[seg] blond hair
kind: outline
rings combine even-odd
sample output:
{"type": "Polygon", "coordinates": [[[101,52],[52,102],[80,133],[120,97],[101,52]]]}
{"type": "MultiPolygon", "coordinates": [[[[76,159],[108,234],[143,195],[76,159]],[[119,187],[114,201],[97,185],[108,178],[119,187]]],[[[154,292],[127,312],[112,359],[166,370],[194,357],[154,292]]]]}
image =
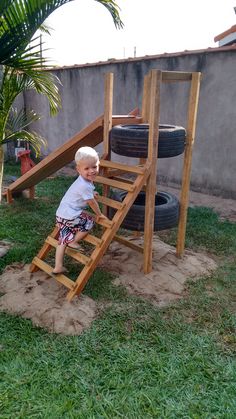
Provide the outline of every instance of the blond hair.
{"type": "Polygon", "coordinates": [[[90,160],[99,161],[99,157],[98,154],[95,149],[94,149],[91,147],[85,146],[78,149],[75,155],[75,160],[76,164],[83,160],[90,160]]]}

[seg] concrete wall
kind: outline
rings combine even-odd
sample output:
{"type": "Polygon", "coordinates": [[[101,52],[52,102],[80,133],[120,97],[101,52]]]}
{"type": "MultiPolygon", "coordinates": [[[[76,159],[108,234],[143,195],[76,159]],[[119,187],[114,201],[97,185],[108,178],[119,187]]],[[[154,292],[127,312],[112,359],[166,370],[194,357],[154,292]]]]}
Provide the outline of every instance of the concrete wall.
{"type": "MultiPolygon", "coordinates": [[[[231,198],[236,198],[236,108],[235,104],[236,96],[236,49],[227,47],[218,49],[187,52],[179,54],[166,54],[158,56],[106,62],[89,65],[57,69],[53,71],[61,81],[62,108],[57,117],[50,118],[48,114],[48,106],[45,99],[30,92],[26,94],[26,105],[41,113],[44,118],[33,126],[48,140],[48,153],[65,142],[78,131],[103,112],[104,104],[104,75],[108,72],[114,72],[114,101],[113,114],[125,114],[137,106],[141,106],[143,83],[144,76],[153,68],[175,71],[202,71],[202,77],[195,144],[194,148],[191,181],[191,189],[231,198]]],[[[189,83],[179,83],[172,84],[163,84],[161,96],[161,115],[160,122],[170,124],[186,126],[187,108],[187,101],[189,90],[189,83]]],[[[169,159],[158,159],[158,179],[171,185],[180,183],[182,172],[182,156],[169,159]]]]}

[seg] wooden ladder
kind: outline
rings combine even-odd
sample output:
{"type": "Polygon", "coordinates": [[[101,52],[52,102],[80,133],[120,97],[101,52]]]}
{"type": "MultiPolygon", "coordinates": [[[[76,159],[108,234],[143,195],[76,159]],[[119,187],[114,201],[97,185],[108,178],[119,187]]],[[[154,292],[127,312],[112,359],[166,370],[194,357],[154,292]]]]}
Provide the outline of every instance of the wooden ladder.
{"type": "Polygon", "coordinates": [[[66,286],[69,290],[67,297],[69,301],[76,295],[80,294],[91,275],[94,271],[118,230],[127,213],[146,181],[150,173],[150,165],[146,164],[137,166],[130,166],[101,159],[100,164],[101,168],[108,170],[114,170],[131,174],[135,179],[131,181],[118,180],[103,176],[97,176],[96,180],[99,184],[125,191],[127,192],[124,201],[120,202],[102,195],[98,197],[98,202],[114,209],[116,213],[111,220],[102,220],[98,223],[103,227],[103,232],[100,238],[89,233],[84,239],[84,241],[94,246],[90,256],[85,255],[67,247],[66,254],[82,264],[84,266],[75,282],[63,274],[52,274],[53,268],[47,263],[44,260],[51,249],[57,247],[58,228],[56,227],[46,239],[42,248],[32,262],[30,269],[31,273],[40,269],[52,276],[59,282],[66,286]]]}

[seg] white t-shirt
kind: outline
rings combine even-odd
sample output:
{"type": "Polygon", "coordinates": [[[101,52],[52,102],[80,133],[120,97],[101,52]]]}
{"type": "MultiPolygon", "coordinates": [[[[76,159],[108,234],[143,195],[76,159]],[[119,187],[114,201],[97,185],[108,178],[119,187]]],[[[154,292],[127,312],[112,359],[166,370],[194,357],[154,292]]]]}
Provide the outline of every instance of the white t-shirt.
{"type": "Polygon", "coordinates": [[[87,206],[86,201],[94,198],[94,191],[95,187],[93,183],[86,180],[80,175],[73,183],[69,188],[63,197],[57,210],[56,215],[60,217],[65,219],[70,220],[74,219],[79,216],[83,209],[87,206]]]}

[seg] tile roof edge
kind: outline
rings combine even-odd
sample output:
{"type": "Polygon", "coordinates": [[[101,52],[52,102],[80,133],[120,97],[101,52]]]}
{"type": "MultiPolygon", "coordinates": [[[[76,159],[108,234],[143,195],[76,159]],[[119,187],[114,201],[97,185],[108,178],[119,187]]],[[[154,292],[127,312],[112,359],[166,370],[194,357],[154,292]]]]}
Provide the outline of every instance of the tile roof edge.
{"type": "Polygon", "coordinates": [[[48,71],[66,69],[80,68],[100,66],[130,62],[137,62],[143,60],[152,60],[157,58],[176,57],[186,55],[190,55],[213,52],[214,53],[226,51],[236,51],[236,43],[231,45],[219,47],[210,47],[206,49],[192,50],[185,50],[180,52],[166,53],[159,54],[153,55],[148,55],[137,57],[132,57],[121,59],[109,59],[106,61],[102,61],[91,63],[78,64],[70,65],[57,66],[53,66],[47,69],[48,71]]]}
{"type": "Polygon", "coordinates": [[[216,42],[219,41],[228,35],[230,35],[232,33],[236,32],[236,25],[233,25],[232,27],[218,35],[214,38],[215,43],[216,42]]]}

